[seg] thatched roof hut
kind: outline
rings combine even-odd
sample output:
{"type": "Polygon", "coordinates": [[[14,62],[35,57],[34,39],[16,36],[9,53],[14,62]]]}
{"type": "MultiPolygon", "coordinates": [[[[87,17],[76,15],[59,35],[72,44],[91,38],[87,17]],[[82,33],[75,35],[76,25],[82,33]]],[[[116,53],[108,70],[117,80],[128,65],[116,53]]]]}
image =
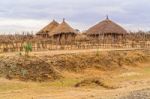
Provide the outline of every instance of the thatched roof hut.
{"type": "Polygon", "coordinates": [[[69,24],[65,22],[65,19],[63,19],[63,21],[59,26],[58,24],[58,28],[57,26],[53,31],[49,33],[50,36],[54,36],[62,34],[76,34],[77,33],[75,29],[72,28],[69,24]]]}
{"type": "Polygon", "coordinates": [[[52,40],[55,41],[59,43],[59,44],[63,44],[72,43],[75,39],[76,34],[77,36],[77,31],[71,27],[68,23],[65,22],[65,19],[63,19],[63,22],[51,32],[49,32],[49,36],[54,39],[52,40]]]}
{"type": "Polygon", "coordinates": [[[127,33],[126,30],[119,25],[112,21],[107,17],[106,19],[92,27],[88,30],[87,30],[86,34],[89,35],[93,35],[108,34],[119,34],[117,35],[121,34],[122,35],[127,33]]]}
{"type": "Polygon", "coordinates": [[[50,23],[37,33],[37,35],[42,35],[40,36],[47,35],[48,36],[50,32],[51,32],[60,24],[54,20],[50,23]]]}

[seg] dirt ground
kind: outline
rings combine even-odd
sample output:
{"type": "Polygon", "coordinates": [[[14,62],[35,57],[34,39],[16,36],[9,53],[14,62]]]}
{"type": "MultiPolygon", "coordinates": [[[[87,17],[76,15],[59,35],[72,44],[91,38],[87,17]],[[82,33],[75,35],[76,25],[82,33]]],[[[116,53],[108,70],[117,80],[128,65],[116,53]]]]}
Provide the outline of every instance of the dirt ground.
{"type": "MultiPolygon", "coordinates": [[[[132,66],[134,67],[125,66],[124,68],[115,70],[110,72],[97,70],[98,69],[87,69],[83,71],[85,72],[79,73],[64,71],[62,73],[65,78],[63,78],[59,80],[49,82],[33,82],[27,81],[29,82],[24,82],[16,80],[9,80],[2,78],[0,78],[0,99],[137,99],[135,98],[124,98],[127,96],[136,91],[143,90],[150,88],[150,62],[146,62],[146,63],[137,64],[139,65],[138,67],[132,66]],[[76,84],[87,78],[103,79],[104,81],[103,83],[109,87],[111,88],[107,88],[102,86],[92,85],[88,86],[75,87],[75,83],[76,84]]],[[[84,50],[82,51],[61,51],[41,52],[35,52],[30,54],[35,55],[39,55],[37,56],[44,55],[48,55],[46,54],[53,55],[57,54],[76,53],[81,53],[86,51],[84,50]]],[[[14,55],[18,53],[12,53],[10,54],[0,54],[3,55],[14,55]]],[[[89,50],[89,52],[93,51],[97,51],[97,49],[93,50],[89,50]]],[[[145,99],[149,99],[149,96],[147,94],[147,98],[142,98],[145,99]]],[[[141,98],[136,98],[139,99],[141,98]]]]}
{"type": "Polygon", "coordinates": [[[134,91],[141,90],[145,89],[150,88],[150,80],[149,75],[150,77],[150,71],[147,71],[148,69],[150,70],[150,68],[149,67],[145,67],[145,70],[141,69],[137,69],[136,71],[132,71],[124,73],[119,73],[119,75],[112,80],[114,80],[113,83],[118,83],[118,85],[122,87],[115,89],[107,89],[100,87],[83,87],[77,88],[73,87],[73,82],[77,82],[71,78],[67,79],[63,79],[62,81],[50,82],[41,83],[27,82],[22,82],[15,80],[10,81],[5,79],[0,78],[0,99],[121,99],[121,97],[125,96],[134,91]],[[64,85],[60,83],[64,81],[64,85]],[[73,81],[68,81],[71,80],[73,81]]]}
{"type": "MultiPolygon", "coordinates": [[[[57,50],[45,51],[41,51],[29,53],[32,55],[42,56],[49,55],[55,55],[66,54],[81,53],[87,53],[101,51],[99,52],[108,51],[130,51],[139,50],[143,50],[140,48],[128,48],[122,49],[124,48],[120,48],[116,49],[90,49],[86,50],[88,49],[76,50],[57,50]]],[[[0,53],[0,56],[13,56],[21,53],[17,52],[8,52],[6,53],[0,53]]],[[[24,54],[24,52],[20,52],[23,54],[24,54]]],[[[147,50],[149,50],[148,48],[147,50]]]]}

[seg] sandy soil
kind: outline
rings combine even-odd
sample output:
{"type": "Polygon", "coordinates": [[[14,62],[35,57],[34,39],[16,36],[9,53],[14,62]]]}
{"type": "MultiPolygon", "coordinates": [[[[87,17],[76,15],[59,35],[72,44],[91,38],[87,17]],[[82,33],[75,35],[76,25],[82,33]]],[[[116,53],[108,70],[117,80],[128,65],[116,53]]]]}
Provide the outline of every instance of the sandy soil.
{"type": "MultiPolygon", "coordinates": [[[[143,90],[144,93],[145,89],[146,89],[150,88],[150,80],[149,75],[150,77],[150,71],[144,71],[149,67],[145,67],[145,70],[139,68],[134,71],[131,71],[122,73],[118,72],[118,76],[116,76],[113,78],[114,82],[117,82],[120,87],[116,89],[107,89],[100,87],[82,87],[76,88],[72,86],[61,86],[53,85],[49,84],[49,82],[44,83],[26,82],[22,82],[15,80],[10,81],[5,79],[0,78],[0,99],[133,99],[131,98],[120,98],[123,97],[127,96],[131,93],[135,91],[143,90]]],[[[116,73],[112,73],[112,75],[116,75],[116,73]]],[[[144,99],[148,99],[150,98],[142,98],[144,99]]],[[[150,93],[149,95],[148,97],[150,96],[150,93]]],[[[135,99],[137,98],[132,98],[135,99]]]]}
{"type": "MultiPolygon", "coordinates": [[[[41,83],[29,82],[23,82],[15,80],[8,80],[1,78],[0,79],[0,99],[141,99],[139,98],[134,98],[134,95],[139,95],[138,92],[141,93],[143,92],[143,97],[144,97],[145,91],[149,94],[146,94],[147,98],[143,98],[143,99],[149,99],[150,95],[149,93],[150,83],[150,77],[149,79],[150,73],[150,63],[144,63],[146,64],[141,64],[141,67],[135,68],[131,67],[131,68],[128,67],[124,68],[129,70],[125,70],[127,71],[121,70],[109,72],[105,72],[93,70],[85,70],[85,72],[80,74],[75,74],[67,72],[63,73],[65,74],[63,75],[67,77],[67,79],[63,79],[59,81],[53,82],[45,82],[41,83]],[[73,80],[75,78],[84,78],[92,76],[90,77],[94,77],[97,75],[103,75],[104,77],[111,76],[111,82],[106,82],[111,85],[113,83],[119,87],[115,89],[109,89],[101,87],[94,86],[92,87],[82,87],[76,88],[75,89],[74,84],[78,82],[73,80]]],[[[72,53],[77,53],[88,52],[97,51],[97,49],[92,49],[90,50],[85,50],[65,51],[57,51],[37,52],[33,52],[32,55],[39,55],[37,56],[50,54],[51,55],[61,54],[72,53]]],[[[8,53],[6,54],[0,54],[3,55],[14,55],[18,53],[8,53]]],[[[100,50],[98,51],[110,51],[115,49],[107,50],[109,49],[103,50],[98,49],[100,50]]],[[[117,49],[120,50],[124,50],[122,49],[117,49]]],[[[134,49],[130,49],[131,50],[136,50],[134,49]]],[[[126,49],[126,50],[130,50],[128,49],[126,49]]]]}

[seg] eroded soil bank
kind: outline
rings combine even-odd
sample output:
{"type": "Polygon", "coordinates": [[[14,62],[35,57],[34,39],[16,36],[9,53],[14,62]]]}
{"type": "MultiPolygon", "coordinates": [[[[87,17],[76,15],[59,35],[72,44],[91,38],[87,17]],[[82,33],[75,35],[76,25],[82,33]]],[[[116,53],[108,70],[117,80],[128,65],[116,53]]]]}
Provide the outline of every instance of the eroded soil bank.
{"type": "Polygon", "coordinates": [[[82,72],[86,69],[91,68],[103,71],[111,71],[117,69],[121,69],[125,67],[123,66],[138,66],[140,62],[141,63],[147,62],[149,61],[148,52],[147,53],[143,51],[113,51],[109,52],[102,52],[104,53],[98,52],[89,53],[71,54],[67,54],[50,56],[48,55],[40,57],[36,56],[33,56],[27,57],[19,55],[6,57],[0,57],[0,72],[1,76],[5,77],[9,79],[17,79],[24,80],[41,81],[54,80],[63,77],[63,75],[61,75],[62,71],[75,72],[82,72]]]}
{"type": "Polygon", "coordinates": [[[18,55],[8,56],[0,56],[0,72],[1,76],[0,83],[0,98],[3,99],[63,99],[141,99],[138,97],[149,97],[150,80],[149,75],[150,77],[150,61],[149,54],[150,56],[150,51],[138,51],[114,51],[104,52],[98,51],[87,53],[71,53],[55,55],[55,54],[51,55],[47,53],[46,55],[38,54],[31,54],[29,58],[22,56],[18,55]]]}

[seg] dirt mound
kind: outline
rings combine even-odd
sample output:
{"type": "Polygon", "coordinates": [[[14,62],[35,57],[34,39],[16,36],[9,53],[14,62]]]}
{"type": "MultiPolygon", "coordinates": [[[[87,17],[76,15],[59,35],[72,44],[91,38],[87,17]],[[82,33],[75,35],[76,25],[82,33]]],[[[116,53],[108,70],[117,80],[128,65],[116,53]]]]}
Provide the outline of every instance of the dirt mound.
{"type": "Polygon", "coordinates": [[[126,56],[125,54],[123,62],[127,65],[140,63],[145,62],[149,60],[149,56],[146,54],[149,54],[144,52],[138,51],[134,51],[126,53],[126,56]]]}
{"type": "Polygon", "coordinates": [[[57,78],[61,77],[60,73],[52,66],[51,65],[47,63],[42,60],[35,57],[30,57],[26,58],[26,57],[21,56],[19,57],[1,57],[0,60],[0,75],[5,77],[9,79],[17,79],[24,80],[39,81],[43,81],[53,79],[59,79],[57,78]]]}
{"type": "Polygon", "coordinates": [[[123,67],[125,65],[135,65],[136,67],[136,64],[141,63],[149,60],[148,59],[148,58],[144,52],[138,51],[113,51],[109,52],[102,52],[88,53],[72,54],[58,55],[50,57],[51,56],[43,57],[46,60],[55,67],[56,67],[60,70],[64,70],[71,71],[79,72],[87,68],[95,68],[103,70],[112,70],[114,69],[123,67]]]}
{"type": "MultiPolygon", "coordinates": [[[[110,71],[115,70],[113,69],[123,68],[123,66],[137,66],[136,64],[144,62],[149,60],[149,58],[147,55],[147,53],[145,53],[142,51],[113,51],[109,52],[101,52],[85,53],[71,54],[55,55],[53,56],[49,55],[45,56],[41,56],[40,58],[34,56],[27,58],[26,58],[22,56],[18,56],[0,57],[0,75],[3,76],[4,76],[9,79],[15,78],[16,79],[26,80],[39,81],[43,81],[51,79],[59,79],[61,76],[60,72],[64,71],[75,72],[81,72],[88,68],[89,69],[91,68],[99,70],[110,71]]],[[[97,84],[98,81],[94,81],[90,82],[93,83],[97,84]]]]}
{"type": "Polygon", "coordinates": [[[108,89],[113,89],[120,88],[114,84],[110,83],[107,83],[109,82],[107,78],[107,81],[105,79],[101,78],[89,78],[84,80],[83,80],[80,82],[76,84],[75,83],[75,87],[88,87],[86,86],[90,87],[88,86],[95,87],[99,87],[97,86],[102,87],[108,89]]]}

